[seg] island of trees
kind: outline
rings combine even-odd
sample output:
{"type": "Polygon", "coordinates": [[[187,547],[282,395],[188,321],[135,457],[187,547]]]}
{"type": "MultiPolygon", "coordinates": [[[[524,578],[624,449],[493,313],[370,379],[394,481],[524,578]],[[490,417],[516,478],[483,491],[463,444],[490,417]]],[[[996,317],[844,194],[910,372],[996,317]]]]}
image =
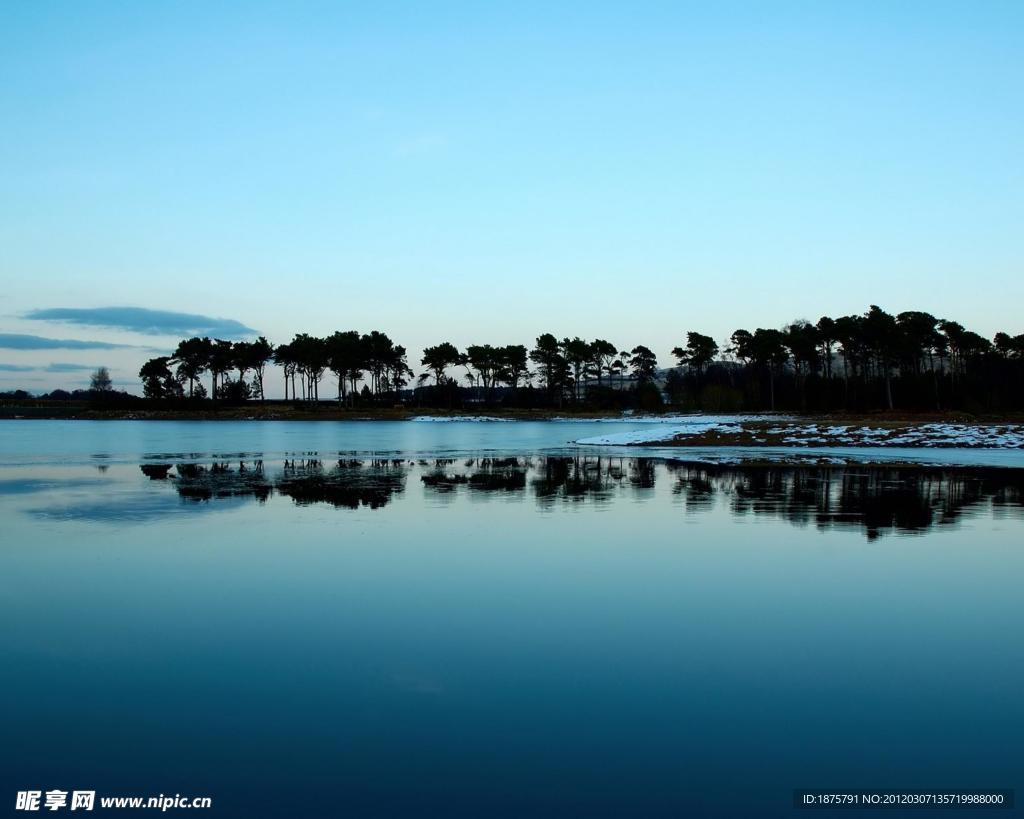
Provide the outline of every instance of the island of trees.
{"type": "Polygon", "coordinates": [[[328,402],[345,407],[401,406],[461,409],[484,407],[582,409],[673,409],[714,411],[779,410],[816,412],[881,410],[998,412],[1024,409],[1024,334],[997,333],[991,341],[953,321],[915,310],[893,315],[873,305],[863,314],[796,322],[781,329],[737,329],[723,346],[695,329],[682,334],[671,361],[661,368],[654,352],[644,345],[620,346],[605,339],[560,338],[548,332],[537,337],[531,345],[472,344],[462,350],[446,340],[425,349],[414,373],[406,349],[383,332],[338,331],[324,338],[302,333],[276,346],[262,336],[254,341],[231,341],[198,337],[181,340],[173,354],[149,359],[139,372],[148,402],[171,408],[188,408],[203,404],[235,405],[265,401],[269,378],[283,386],[285,401],[316,407],[328,402]]]}

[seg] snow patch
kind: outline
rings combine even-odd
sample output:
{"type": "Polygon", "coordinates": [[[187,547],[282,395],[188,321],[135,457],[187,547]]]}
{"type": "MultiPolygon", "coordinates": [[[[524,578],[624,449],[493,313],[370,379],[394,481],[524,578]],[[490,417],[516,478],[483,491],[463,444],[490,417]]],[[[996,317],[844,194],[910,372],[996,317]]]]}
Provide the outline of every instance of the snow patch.
{"type": "Polygon", "coordinates": [[[633,430],[605,435],[579,439],[575,443],[582,445],[621,446],[644,443],[674,440],[677,436],[696,435],[711,431],[726,433],[742,433],[742,427],[734,423],[726,423],[708,420],[701,423],[690,423],[683,425],[667,425],[664,429],[653,430],[647,429],[633,430]]]}
{"type": "Polygon", "coordinates": [[[697,426],[709,423],[723,424],[732,423],[762,422],[772,420],[788,420],[786,416],[746,415],[722,415],[689,414],[685,415],[654,415],[616,416],[592,418],[574,417],[554,417],[550,420],[565,423],[599,423],[667,425],[677,425],[686,427],[697,426]]]}
{"type": "Polygon", "coordinates": [[[889,447],[958,447],[995,448],[1024,448],[1024,425],[1015,424],[1001,425],[978,425],[947,423],[928,423],[902,430],[895,430],[883,428],[834,426],[823,430],[816,429],[815,425],[788,424],[771,430],[773,434],[784,435],[783,443],[802,446],[831,442],[844,444],[889,447]]]}
{"type": "MultiPolygon", "coordinates": [[[[664,442],[710,432],[737,434],[748,431],[747,422],[771,420],[772,426],[766,430],[768,435],[781,437],[781,445],[797,448],[832,446],[896,448],[957,448],[1024,449],[1024,424],[988,424],[930,423],[899,429],[841,425],[829,426],[795,422],[786,418],[758,416],[695,416],[652,416],[647,419],[635,418],[630,424],[647,423],[648,429],[634,427],[626,431],[579,439],[576,444],[618,446],[664,442]],[[659,424],[661,428],[651,429],[649,424],[659,424]]],[[[765,443],[763,436],[754,441],[765,443]]]]}
{"type": "Polygon", "coordinates": [[[460,416],[418,416],[408,419],[413,422],[434,423],[465,422],[512,422],[516,419],[479,415],[464,415],[460,416]]]}

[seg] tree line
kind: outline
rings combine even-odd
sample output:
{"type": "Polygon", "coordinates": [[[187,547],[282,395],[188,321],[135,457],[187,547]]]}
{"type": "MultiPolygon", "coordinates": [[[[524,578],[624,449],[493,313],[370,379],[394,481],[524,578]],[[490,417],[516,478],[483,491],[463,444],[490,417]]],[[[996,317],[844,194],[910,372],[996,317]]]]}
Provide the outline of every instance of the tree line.
{"type": "Polygon", "coordinates": [[[419,376],[410,367],[407,350],[383,332],[339,331],[322,338],[300,332],[289,342],[275,346],[265,338],[240,342],[196,337],[182,340],[172,355],[149,359],[139,371],[146,397],[153,399],[213,399],[231,402],[264,400],[268,366],[274,365],[282,372],[285,400],[319,402],[321,386],[330,372],[334,401],[350,406],[414,401],[421,406],[463,406],[468,402],[490,405],[656,409],[665,402],[687,409],[726,410],[759,409],[1003,409],[1024,407],[1024,336],[999,332],[991,341],[959,324],[918,310],[891,315],[873,304],[864,314],[795,322],[783,328],[737,329],[724,346],[699,331],[685,332],[685,342],[672,349],[673,363],[661,370],[655,353],[647,346],[620,347],[605,339],[559,338],[550,332],[539,335],[532,346],[473,344],[461,350],[448,341],[424,348],[419,376]]]}
{"type": "Polygon", "coordinates": [[[713,339],[696,332],[687,333],[687,344],[673,351],[681,368],[668,374],[666,388],[671,400],[680,404],[739,403],[745,407],[780,408],[805,410],[856,409],[934,409],[1004,410],[1024,408],[1024,334],[996,333],[991,341],[952,320],[940,319],[924,311],[907,311],[894,315],[873,304],[864,314],[795,322],[781,329],[736,329],[725,352],[731,360],[715,366],[719,347],[713,339]]]}

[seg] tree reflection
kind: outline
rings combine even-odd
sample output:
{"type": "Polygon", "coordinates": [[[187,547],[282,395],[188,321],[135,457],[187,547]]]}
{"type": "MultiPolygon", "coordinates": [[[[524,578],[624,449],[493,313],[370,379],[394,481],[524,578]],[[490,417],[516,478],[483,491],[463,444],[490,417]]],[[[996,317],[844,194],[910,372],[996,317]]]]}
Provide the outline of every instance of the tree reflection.
{"type": "Polygon", "coordinates": [[[527,472],[530,465],[530,460],[507,456],[506,458],[490,458],[468,459],[462,465],[462,469],[469,471],[458,471],[453,468],[456,462],[452,460],[436,460],[431,472],[420,477],[421,481],[428,489],[441,494],[450,493],[462,486],[468,487],[469,491],[483,493],[517,493],[525,490],[527,472]]]}
{"type": "Polygon", "coordinates": [[[979,469],[951,469],[916,467],[829,467],[777,466],[755,467],[700,467],[668,463],[668,469],[675,474],[674,494],[683,497],[688,507],[707,507],[716,495],[726,498],[733,515],[774,516],[796,525],[814,525],[821,529],[860,527],[870,540],[888,532],[918,532],[957,521],[965,512],[986,506],[1021,508],[1024,474],[1017,470],[979,469]]]}
{"type": "Polygon", "coordinates": [[[579,501],[590,500],[601,504],[610,502],[624,486],[630,473],[626,461],[650,460],[641,459],[607,458],[598,456],[578,457],[547,457],[542,460],[531,483],[536,498],[543,505],[550,505],[559,500],[579,501]]]}
{"type": "Polygon", "coordinates": [[[389,503],[393,497],[404,490],[408,468],[404,461],[396,459],[363,461],[352,459],[339,460],[329,469],[318,459],[286,461],[282,475],[276,485],[276,491],[301,506],[324,503],[340,508],[356,509],[363,506],[373,509],[380,509],[389,503]]]}
{"type": "Polygon", "coordinates": [[[212,463],[145,463],[139,469],[150,480],[170,483],[186,502],[207,502],[222,498],[253,498],[263,503],[275,493],[301,506],[324,504],[347,509],[381,509],[403,493],[410,470],[416,467],[426,496],[449,503],[465,492],[470,496],[533,500],[542,508],[581,504],[607,505],[616,502],[655,502],[659,482],[664,481],[661,498],[697,515],[719,506],[735,517],[772,517],[799,526],[859,529],[871,540],[889,532],[913,533],[948,525],[986,508],[999,515],[1020,515],[1024,502],[1024,470],[1010,470],[895,466],[885,467],[788,465],[720,466],[641,458],[592,456],[508,457],[420,460],[415,465],[402,459],[342,459],[327,461],[309,452],[306,457],[288,459],[270,476],[262,460],[212,463]]]}
{"type": "Polygon", "coordinates": [[[174,466],[171,464],[140,464],[140,470],[151,480],[167,480],[170,471],[174,466]]]}
{"type": "Polygon", "coordinates": [[[180,464],[176,466],[177,475],[173,479],[179,496],[188,501],[199,502],[209,501],[215,498],[244,497],[251,497],[263,503],[271,496],[272,486],[265,475],[262,461],[255,461],[250,464],[243,461],[235,469],[227,462],[216,462],[207,466],[199,464],[180,464]]]}

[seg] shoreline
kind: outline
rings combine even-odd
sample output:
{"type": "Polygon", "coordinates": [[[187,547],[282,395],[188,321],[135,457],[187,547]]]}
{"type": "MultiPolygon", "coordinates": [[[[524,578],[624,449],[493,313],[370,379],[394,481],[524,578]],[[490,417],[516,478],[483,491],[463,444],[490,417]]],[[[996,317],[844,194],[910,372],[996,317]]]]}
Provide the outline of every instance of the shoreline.
{"type": "MultiPolygon", "coordinates": [[[[1024,417],[976,417],[961,413],[887,413],[814,415],[770,414],[712,414],[642,413],[625,415],[593,410],[571,413],[543,410],[495,410],[478,416],[455,410],[415,410],[397,407],[363,411],[269,405],[254,414],[251,407],[219,408],[207,412],[91,410],[58,420],[156,422],[152,433],[171,442],[194,433],[168,422],[186,421],[204,428],[200,434],[208,439],[205,451],[217,452],[221,431],[216,422],[334,421],[343,436],[344,422],[389,421],[393,426],[372,434],[374,452],[395,436],[404,437],[404,421],[418,428],[413,434],[419,450],[440,439],[450,446],[451,434],[429,428],[452,427],[457,440],[467,434],[468,447],[503,452],[503,442],[513,442],[510,451],[521,446],[520,435],[511,430],[516,421],[536,425],[526,440],[540,443],[542,450],[570,457],[646,457],[718,465],[819,467],[854,466],[967,466],[1024,469],[1024,417]],[[162,422],[169,424],[162,432],[154,428],[162,422]]],[[[236,435],[247,427],[241,423],[223,428],[225,435],[236,435]]],[[[63,434],[77,439],[79,430],[62,424],[63,434]]],[[[16,423],[6,424],[7,435],[20,436],[16,423]]],[[[305,435],[320,436],[313,423],[305,435]]],[[[47,434],[45,425],[39,425],[33,434],[47,434]]],[[[348,435],[362,436],[350,425],[348,435]]]]}
{"type": "MultiPolygon", "coordinates": [[[[619,416],[613,412],[598,410],[505,409],[501,408],[459,409],[446,410],[431,408],[389,407],[359,408],[342,408],[335,406],[306,407],[280,403],[268,403],[264,405],[212,407],[207,409],[174,409],[22,406],[0,406],[0,420],[60,420],[217,421],[407,421],[416,419],[513,421],[592,420],[626,420],[632,416],[619,416]]],[[[677,417],[674,413],[665,417],[677,417]]]]}
{"type": "Polygon", "coordinates": [[[464,410],[415,409],[404,407],[350,409],[333,406],[306,407],[280,403],[254,406],[208,408],[202,411],[80,407],[66,407],[64,413],[47,412],[47,407],[0,407],[0,420],[164,421],[213,422],[235,421],[358,422],[466,423],[503,425],[514,421],[590,425],[589,429],[565,441],[568,445],[613,450],[704,450],[719,458],[740,450],[747,452],[745,459],[760,460],[750,452],[763,450],[767,459],[777,463],[781,453],[803,460],[819,461],[821,465],[860,450],[1000,450],[1010,453],[1024,451],[1024,415],[974,416],[962,412],[928,413],[843,413],[797,415],[785,413],[682,414],[669,412],[617,414],[602,410],[558,411],[547,409],[494,409],[471,414],[464,410]],[[594,435],[595,424],[609,424],[608,433],[594,435]]]}
{"type": "MultiPolygon", "coordinates": [[[[279,402],[258,405],[213,407],[201,409],[104,408],[92,406],[0,405],[0,420],[72,420],[289,421],[385,421],[428,419],[460,421],[583,421],[668,423],[703,418],[726,419],[767,419],[756,423],[798,422],[804,424],[829,424],[833,426],[869,425],[881,428],[907,427],[931,423],[990,425],[1024,424],[1024,413],[974,414],[962,411],[797,413],[782,411],[716,412],[679,411],[620,413],[613,410],[564,408],[558,409],[492,408],[452,409],[397,407],[348,408],[326,405],[311,407],[279,402]]],[[[756,445],[744,440],[741,445],[756,445]]]]}

